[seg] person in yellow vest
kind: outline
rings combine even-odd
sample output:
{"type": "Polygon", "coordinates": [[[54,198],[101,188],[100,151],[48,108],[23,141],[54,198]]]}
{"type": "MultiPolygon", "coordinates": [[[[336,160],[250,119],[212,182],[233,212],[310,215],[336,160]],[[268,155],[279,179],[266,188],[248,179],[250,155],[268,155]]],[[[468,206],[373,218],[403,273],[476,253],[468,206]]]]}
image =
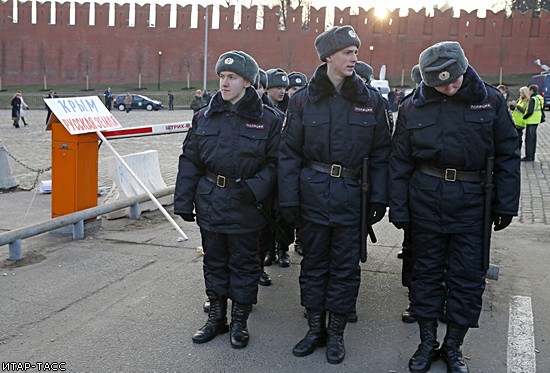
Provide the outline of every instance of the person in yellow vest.
{"type": "Polygon", "coordinates": [[[530,100],[530,91],[528,87],[524,86],[519,89],[519,98],[517,102],[515,100],[510,103],[510,110],[512,110],[512,118],[516,127],[518,133],[519,143],[519,148],[521,151],[522,145],[523,131],[526,126],[525,120],[523,118],[527,110],[528,105],[530,100]]]}
{"type": "Polygon", "coordinates": [[[543,120],[543,100],[542,96],[538,94],[538,86],[534,84],[529,86],[530,93],[531,93],[527,110],[523,117],[526,125],[525,152],[525,157],[520,160],[524,161],[534,161],[536,149],[536,133],[538,126],[543,120]]]}

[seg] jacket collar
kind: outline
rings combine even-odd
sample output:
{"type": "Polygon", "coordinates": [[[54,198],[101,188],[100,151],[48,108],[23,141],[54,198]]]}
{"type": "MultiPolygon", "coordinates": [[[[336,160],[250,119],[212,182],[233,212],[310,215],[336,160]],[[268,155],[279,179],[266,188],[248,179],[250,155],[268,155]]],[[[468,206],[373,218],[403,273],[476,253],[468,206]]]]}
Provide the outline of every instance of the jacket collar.
{"type": "Polygon", "coordinates": [[[223,100],[220,90],[211,99],[204,116],[209,117],[215,113],[219,113],[228,111],[233,112],[242,117],[257,120],[263,115],[263,105],[261,100],[253,87],[248,87],[246,90],[245,95],[234,105],[227,101],[223,100]]]}
{"type": "Polygon", "coordinates": [[[487,89],[483,81],[472,67],[469,65],[465,73],[462,85],[458,92],[453,96],[447,96],[438,92],[435,88],[426,86],[424,82],[414,91],[412,99],[414,106],[419,107],[424,106],[430,103],[438,102],[445,98],[470,103],[476,103],[484,101],[487,99],[488,95],[487,89]]]}
{"type": "MultiPolygon", "coordinates": [[[[328,77],[327,72],[327,66],[326,63],[319,66],[316,70],[307,87],[309,97],[312,102],[316,102],[320,100],[324,97],[333,95],[337,93],[336,89],[328,77]]],[[[340,93],[341,96],[348,100],[356,102],[367,102],[369,98],[368,90],[364,82],[354,72],[353,75],[345,78],[340,93]]]]}

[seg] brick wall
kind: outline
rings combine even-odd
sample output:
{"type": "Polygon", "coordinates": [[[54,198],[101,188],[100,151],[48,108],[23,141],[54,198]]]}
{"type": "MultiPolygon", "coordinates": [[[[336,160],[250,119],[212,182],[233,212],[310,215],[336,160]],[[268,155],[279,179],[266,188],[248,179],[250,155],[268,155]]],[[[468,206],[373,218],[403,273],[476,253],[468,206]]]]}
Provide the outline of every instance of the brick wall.
{"type": "MultiPolygon", "coordinates": [[[[95,5],[95,25],[89,26],[90,3],[74,3],[75,24],[70,24],[71,2],[56,3],[56,23],[50,24],[51,2],[36,2],[36,22],[32,23],[32,1],[18,3],[18,23],[12,23],[13,0],[0,3],[0,75],[4,85],[42,84],[45,71],[48,84],[72,83],[84,85],[87,74],[91,83],[136,83],[140,72],[142,82],[157,82],[159,61],[161,65],[161,81],[185,81],[189,72],[190,80],[201,81],[203,76],[204,24],[205,7],[198,7],[198,23],[196,28],[191,28],[191,6],[176,6],[176,27],[170,27],[171,6],[156,6],[156,20],[153,28],[148,23],[151,5],[135,6],[135,27],[129,27],[130,4],[114,5],[114,24],[109,26],[110,4],[95,5]]],[[[540,18],[533,18],[531,13],[514,12],[510,18],[506,18],[504,12],[487,12],[486,18],[478,18],[475,12],[461,12],[459,18],[454,18],[451,10],[444,12],[436,10],[433,17],[426,17],[424,9],[416,12],[410,9],[408,17],[400,17],[397,9],[384,20],[376,19],[373,9],[366,10],[359,8],[358,14],[350,15],[350,9],[335,9],[334,25],[352,24],[363,42],[358,58],[373,65],[376,74],[383,63],[387,65],[387,75],[394,86],[400,84],[402,73],[409,84],[410,68],[418,62],[418,54],[429,45],[442,40],[455,40],[461,43],[472,66],[481,74],[498,75],[501,66],[504,74],[537,73],[540,69],[532,62],[539,57],[543,63],[550,64],[550,14],[543,11],[540,18]]],[[[289,11],[286,30],[278,30],[278,7],[264,7],[263,29],[256,30],[257,7],[242,8],[240,29],[234,29],[234,6],[220,7],[219,28],[209,28],[208,79],[215,79],[214,66],[218,56],[224,51],[232,49],[244,50],[254,56],[261,68],[281,67],[288,71],[301,71],[310,76],[319,62],[314,46],[315,37],[325,29],[325,8],[311,9],[310,30],[302,30],[302,8],[289,11]]],[[[209,5],[210,26],[212,22],[213,7],[209,5]]]]}

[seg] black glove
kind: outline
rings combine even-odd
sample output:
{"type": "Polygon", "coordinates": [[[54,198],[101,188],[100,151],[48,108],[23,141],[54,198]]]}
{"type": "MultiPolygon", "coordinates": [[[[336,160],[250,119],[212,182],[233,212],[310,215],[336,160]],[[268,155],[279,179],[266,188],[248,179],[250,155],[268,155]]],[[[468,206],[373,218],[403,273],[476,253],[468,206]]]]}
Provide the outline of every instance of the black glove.
{"type": "Polygon", "coordinates": [[[291,207],[281,207],[280,212],[281,210],[281,215],[283,218],[285,222],[294,227],[298,225],[300,220],[300,211],[298,206],[295,206],[291,207]]]}
{"type": "Polygon", "coordinates": [[[255,195],[245,182],[243,183],[241,188],[238,189],[238,200],[244,204],[254,204],[256,201],[255,195]]]}
{"type": "Polygon", "coordinates": [[[511,215],[499,214],[495,214],[493,218],[494,226],[494,231],[499,231],[505,228],[511,223],[513,216],[511,215]]]}
{"type": "Polygon", "coordinates": [[[194,222],[195,220],[195,216],[197,216],[193,213],[180,213],[182,214],[178,214],[184,221],[189,222],[194,222]]]}
{"type": "Polygon", "coordinates": [[[369,207],[369,210],[367,214],[367,221],[369,225],[373,225],[378,222],[381,221],[384,216],[386,212],[386,206],[380,203],[371,203],[369,207]]]}
{"type": "Polygon", "coordinates": [[[407,221],[403,221],[405,222],[392,222],[393,225],[398,229],[404,229],[402,230],[408,229],[409,225],[409,222],[407,221]]]}

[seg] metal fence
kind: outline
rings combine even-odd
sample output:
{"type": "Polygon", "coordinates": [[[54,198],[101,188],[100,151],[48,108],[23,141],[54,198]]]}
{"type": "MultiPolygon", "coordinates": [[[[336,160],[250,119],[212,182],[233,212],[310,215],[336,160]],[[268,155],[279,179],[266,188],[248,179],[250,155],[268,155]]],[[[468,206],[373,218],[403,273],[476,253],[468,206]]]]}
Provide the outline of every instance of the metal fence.
{"type": "MultiPolygon", "coordinates": [[[[12,230],[0,234],[0,246],[9,244],[9,259],[15,261],[22,259],[21,248],[23,239],[35,236],[40,234],[70,226],[72,226],[72,232],[73,240],[79,240],[84,238],[84,221],[119,210],[130,207],[130,219],[138,219],[141,212],[139,204],[150,200],[149,195],[145,193],[134,197],[100,206],[90,208],[38,223],[28,226],[12,230]]],[[[151,193],[157,198],[173,194],[176,186],[171,186],[151,193]]]]}

